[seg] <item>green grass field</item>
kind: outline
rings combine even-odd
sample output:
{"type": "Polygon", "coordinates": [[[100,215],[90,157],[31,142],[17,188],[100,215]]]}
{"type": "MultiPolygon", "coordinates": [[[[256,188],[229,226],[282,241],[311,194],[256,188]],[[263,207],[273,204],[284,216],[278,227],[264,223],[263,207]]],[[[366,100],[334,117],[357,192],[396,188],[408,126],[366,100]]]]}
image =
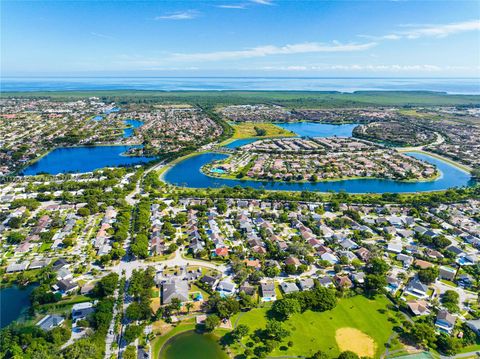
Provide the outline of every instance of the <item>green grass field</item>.
{"type": "Polygon", "coordinates": [[[284,129],[271,123],[261,123],[245,122],[243,123],[239,123],[231,124],[231,126],[234,130],[234,136],[230,139],[240,139],[257,137],[260,138],[283,137],[288,137],[297,136],[292,132],[284,129]],[[263,136],[257,136],[256,132],[255,127],[266,130],[266,134],[263,136]]]}
{"type": "MultiPolygon", "coordinates": [[[[379,297],[372,301],[362,296],[357,296],[352,298],[340,299],[336,307],[331,311],[321,313],[309,311],[301,314],[295,314],[284,323],[290,334],[279,347],[272,352],[271,356],[310,356],[320,349],[332,357],[337,357],[340,351],[335,338],[336,331],[341,328],[356,328],[375,341],[375,357],[380,357],[385,350],[385,344],[392,333],[394,324],[388,318],[394,318],[394,314],[386,308],[389,302],[385,297],[379,297]],[[293,341],[293,346],[289,348],[285,346],[289,341],[293,341]]],[[[267,320],[266,315],[268,308],[258,308],[246,313],[239,314],[232,319],[232,323],[245,324],[250,327],[250,334],[257,329],[264,328],[267,320]]],[[[240,353],[244,350],[237,347],[233,349],[240,353]]],[[[243,340],[244,345],[251,339],[247,338],[243,340]]]]}

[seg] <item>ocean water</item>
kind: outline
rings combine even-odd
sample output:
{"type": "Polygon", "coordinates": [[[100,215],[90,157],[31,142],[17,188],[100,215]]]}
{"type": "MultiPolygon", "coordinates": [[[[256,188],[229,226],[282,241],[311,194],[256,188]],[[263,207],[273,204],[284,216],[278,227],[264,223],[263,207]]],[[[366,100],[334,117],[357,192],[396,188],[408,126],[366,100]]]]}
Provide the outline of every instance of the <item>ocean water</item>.
{"type": "Polygon", "coordinates": [[[431,91],[446,92],[452,94],[480,94],[480,78],[367,78],[285,77],[36,77],[32,78],[20,77],[5,77],[0,79],[1,88],[2,92],[19,91],[56,91],[79,90],[152,90],[175,91],[202,90],[227,90],[304,91],[333,91],[348,92],[373,90],[378,91],[431,91]]]}

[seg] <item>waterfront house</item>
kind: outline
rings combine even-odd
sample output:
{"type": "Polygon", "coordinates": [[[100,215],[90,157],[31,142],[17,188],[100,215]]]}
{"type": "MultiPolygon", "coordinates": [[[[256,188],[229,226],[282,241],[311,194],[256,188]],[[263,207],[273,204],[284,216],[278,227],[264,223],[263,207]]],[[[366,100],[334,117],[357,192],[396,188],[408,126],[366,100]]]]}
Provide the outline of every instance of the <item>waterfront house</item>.
{"type": "Polygon", "coordinates": [[[188,282],[180,280],[171,280],[171,281],[162,285],[162,300],[163,304],[169,304],[173,298],[178,298],[181,302],[185,302],[189,300],[188,291],[189,289],[188,282]]]}
{"type": "Polygon", "coordinates": [[[37,326],[41,328],[42,330],[47,331],[59,326],[64,322],[64,318],[60,316],[56,315],[47,315],[41,319],[36,325],[37,326]]]}

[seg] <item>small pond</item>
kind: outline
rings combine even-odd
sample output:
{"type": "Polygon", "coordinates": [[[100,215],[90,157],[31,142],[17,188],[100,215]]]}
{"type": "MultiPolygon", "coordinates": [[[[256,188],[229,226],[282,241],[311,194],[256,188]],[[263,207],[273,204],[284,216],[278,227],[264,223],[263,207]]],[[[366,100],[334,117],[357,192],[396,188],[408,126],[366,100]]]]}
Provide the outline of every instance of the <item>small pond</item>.
{"type": "Polygon", "coordinates": [[[189,331],[177,335],[168,340],[163,347],[160,354],[160,359],[228,359],[227,354],[222,349],[218,342],[218,340],[213,334],[200,334],[194,331],[189,331]]]}

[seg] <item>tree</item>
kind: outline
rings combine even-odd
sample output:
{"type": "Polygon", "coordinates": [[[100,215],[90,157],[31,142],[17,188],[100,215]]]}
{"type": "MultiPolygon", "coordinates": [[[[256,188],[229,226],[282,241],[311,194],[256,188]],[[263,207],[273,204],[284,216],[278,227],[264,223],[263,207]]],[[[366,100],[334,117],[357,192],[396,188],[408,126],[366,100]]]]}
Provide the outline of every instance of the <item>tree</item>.
{"type": "Polygon", "coordinates": [[[368,263],[366,267],[366,272],[371,274],[382,275],[386,274],[390,268],[390,266],[385,261],[380,258],[376,257],[373,257],[368,263]]]}
{"type": "Polygon", "coordinates": [[[136,338],[140,336],[143,330],[142,326],[136,325],[130,325],[125,329],[124,338],[127,343],[128,344],[133,342],[136,338]]]}
{"type": "Polygon", "coordinates": [[[10,232],[7,236],[7,243],[12,244],[17,244],[21,242],[25,239],[25,237],[22,233],[18,232],[10,232]]]}
{"type": "Polygon", "coordinates": [[[23,222],[23,221],[21,217],[12,217],[8,222],[8,226],[11,228],[19,229],[23,222]]]}
{"type": "Polygon", "coordinates": [[[410,336],[416,343],[430,346],[435,343],[436,339],[435,331],[434,326],[427,323],[415,323],[410,331],[410,336]]]}
{"type": "Polygon", "coordinates": [[[239,342],[243,337],[247,336],[249,332],[249,328],[247,325],[243,324],[239,324],[231,333],[232,336],[235,341],[239,342]]]}
{"type": "Polygon", "coordinates": [[[338,359],[359,359],[359,356],[355,353],[351,351],[343,351],[338,357],[338,359]]]}
{"type": "Polygon", "coordinates": [[[384,292],[385,289],[384,289],[387,285],[387,281],[385,277],[386,276],[381,275],[367,274],[365,277],[365,289],[368,293],[373,295],[384,292]]]}
{"type": "Polygon", "coordinates": [[[187,309],[187,313],[190,313],[190,311],[193,307],[193,303],[189,302],[188,301],[185,305],[186,309],[187,309]]]}
{"type": "Polygon", "coordinates": [[[123,354],[122,358],[125,359],[135,359],[137,358],[137,354],[135,346],[131,345],[127,346],[123,354]]]}
{"type": "Polygon", "coordinates": [[[117,287],[118,279],[118,274],[114,273],[111,273],[99,280],[96,284],[93,290],[93,293],[98,297],[104,297],[112,295],[117,287]]]}
{"type": "Polygon", "coordinates": [[[451,290],[447,290],[442,296],[441,298],[441,302],[442,304],[448,311],[453,312],[458,312],[459,310],[459,294],[455,291],[451,290]]]}
{"type": "Polygon", "coordinates": [[[458,339],[444,333],[440,333],[440,334],[437,338],[436,345],[437,343],[437,348],[438,350],[446,355],[450,356],[454,356],[459,350],[461,346],[459,341],[458,339]]]}
{"type": "Polygon", "coordinates": [[[325,353],[322,351],[318,351],[308,359],[329,359],[329,356],[325,353]]]}
{"type": "Polygon", "coordinates": [[[439,275],[439,271],[437,267],[428,267],[430,268],[420,269],[418,272],[418,277],[422,283],[427,284],[427,285],[433,283],[439,275]]]}
{"type": "Polygon", "coordinates": [[[299,302],[297,299],[293,298],[286,298],[275,301],[272,306],[272,311],[277,315],[284,320],[288,319],[292,314],[298,313],[301,311],[301,307],[299,302]]]}
{"type": "Polygon", "coordinates": [[[172,310],[176,311],[178,313],[180,311],[182,304],[181,305],[181,300],[179,298],[173,297],[175,298],[172,298],[170,303],[169,306],[170,306],[172,310]]]}
{"type": "Polygon", "coordinates": [[[208,316],[205,321],[205,330],[209,332],[213,331],[220,323],[220,318],[215,314],[211,314],[213,315],[208,316]]]}
{"type": "Polygon", "coordinates": [[[264,331],[266,337],[272,339],[276,341],[281,341],[285,338],[290,334],[289,331],[284,328],[283,327],[281,322],[273,319],[267,321],[266,327],[264,331]]]}
{"type": "Polygon", "coordinates": [[[77,214],[82,217],[86,217],[90,215],[90,210],[86,207],[82,207],[77,210],[77,214]]]}
{"type": "Polygon", "coordinates": [[[144,320],[148,318],[150,314],[150,307],[146,306],[142,303],[138,302],[132,302],[127,308],[125,313],[127,317],[128,318],[132,320],[144,320]]]}

